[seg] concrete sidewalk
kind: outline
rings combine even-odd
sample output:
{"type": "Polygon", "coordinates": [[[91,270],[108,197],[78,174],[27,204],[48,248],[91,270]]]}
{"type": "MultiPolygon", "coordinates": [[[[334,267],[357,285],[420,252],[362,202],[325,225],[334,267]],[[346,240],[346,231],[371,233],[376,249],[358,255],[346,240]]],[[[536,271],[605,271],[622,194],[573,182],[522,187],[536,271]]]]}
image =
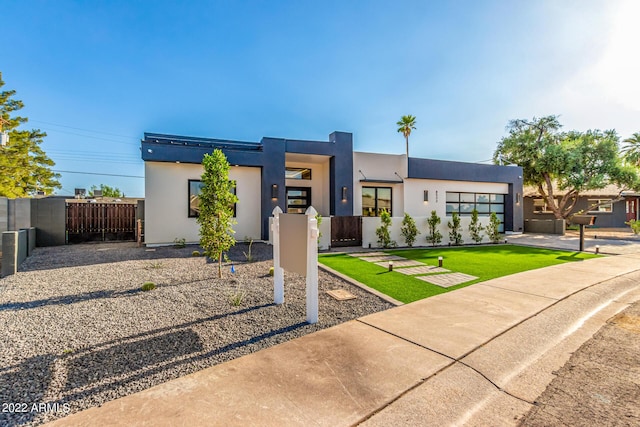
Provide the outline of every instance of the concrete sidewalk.
{"type": "Polygon", "coordinates": [[[485,282],[361,318],[186,376],[53,422],[54,426],[133,425],[305,425],[347,426],[357,424],[368,426],[407,425],[514,425],[531,407],[572,353],[587,340],[612,316],[640,298],[640,254],[628,254],[560,265],[522,273],[485,282]]]}

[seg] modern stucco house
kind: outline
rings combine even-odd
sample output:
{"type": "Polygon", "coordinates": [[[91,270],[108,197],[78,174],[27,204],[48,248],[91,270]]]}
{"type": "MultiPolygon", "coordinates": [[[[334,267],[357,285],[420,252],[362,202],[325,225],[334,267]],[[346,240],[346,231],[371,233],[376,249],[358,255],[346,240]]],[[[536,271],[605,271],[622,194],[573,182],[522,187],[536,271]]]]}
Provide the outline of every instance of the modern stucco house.
{"type": "MultiPolygon", "coordinates": [[[[288,213],[303,213],[310,204],[324,217],[333,217],[331,221],[323,221],[323,227],[329,227],[336,218],[362,216],[362,246],[375,245],[374,229],[379,225],[378,215],[382,209],[389,209],[394,219],[393,237],[399,241],[399,221],[406,211],[415,218],[422,229],[422,220],[434,209],[443,219],[443,232],[452,211],[460,212],[464,228],[472,209],[477,209],[486,222],[490,212],[496,212],[502,221],[502,231],[519,233],[523,231],[522,186],[522,171],[520,167],[477,164],[417,158],[400,155],[354,152],[352,134],[344,132],[332,132],[327,141],[311,141],[264,137],[260,142],[246,142],[150,133],[145,133],[141,149],[145,167],[145,242],[149,245],[171,244],[176,238],[184,238],[188,242],[198,242],[197,206],[203,156],[218,147],[224,152],[230,164],[230,178],[236,181],[236,194],[239,200],[235,208],[237,224],[234,228],[238,239],[250,238],[269,240],[269,218],[276,205],[288,213]]],[[[330,244],[329,236],[325,236],[325,246],[330,244]]]]}

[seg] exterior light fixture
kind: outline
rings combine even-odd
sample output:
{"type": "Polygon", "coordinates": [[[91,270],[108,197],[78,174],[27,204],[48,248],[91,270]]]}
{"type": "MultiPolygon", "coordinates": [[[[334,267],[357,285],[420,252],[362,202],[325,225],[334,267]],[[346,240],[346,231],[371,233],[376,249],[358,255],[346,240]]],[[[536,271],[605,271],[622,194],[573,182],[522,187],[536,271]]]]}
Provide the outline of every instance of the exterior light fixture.
{"type": "Polygon", "coordinates": [[[271,188],[271,195],[272,199],[277,199],[278,197],[278,186],[277,184],[273,184],[271,188]]]}
{"type": "Polygon", "coordinates": [[[520,205],[520,193],[516,193],[516,205],[520,205]]]}
{"type": "Polygon", "coordinates": [[[342,201],[347,201],[347,188],[348,187],[344,186],[342,188],[342,201]]]}
{"type": "Polygon", "coordinates": [[[441,267],[443,266],[443,258],[444,257],[440,256],[438,258],[438,266],[441,267]]]}
{"type": "Polygon", "coordinates": [[[393,262],[391,259],[388,264],[388,271],[393,271],[393,262]]]}
{"type": "Polygon", "coordinates": [[[595,247],[595,253],[598,254],[599,254],[600,247],[601,246],[597,245],[595,247]]]}
{"type": "Polygon", "coordinates": [[[147,149],[148,154],[149,153],[153,153],[153,150],[151,149],[147,149]]]}
{"type": "Polygon", "coordinates": [[[424,202],[428,202],[428,190],[424,190],[423,200],[424,202]]]}

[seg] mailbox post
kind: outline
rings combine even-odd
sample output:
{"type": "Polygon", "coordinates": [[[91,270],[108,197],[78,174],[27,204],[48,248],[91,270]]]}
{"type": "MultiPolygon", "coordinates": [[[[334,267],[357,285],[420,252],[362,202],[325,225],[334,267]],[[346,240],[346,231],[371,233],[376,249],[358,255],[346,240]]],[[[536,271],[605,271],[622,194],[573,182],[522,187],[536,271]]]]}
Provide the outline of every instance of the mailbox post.
{"type": "Polygon", "coordinates": [[[574,215],[571,220],[571,222],[579,225],[580,232],[580,236],[579,251],[584,251],[584,227],[587,225],[595,225],[596,216],[584,215],[574,215]]]}

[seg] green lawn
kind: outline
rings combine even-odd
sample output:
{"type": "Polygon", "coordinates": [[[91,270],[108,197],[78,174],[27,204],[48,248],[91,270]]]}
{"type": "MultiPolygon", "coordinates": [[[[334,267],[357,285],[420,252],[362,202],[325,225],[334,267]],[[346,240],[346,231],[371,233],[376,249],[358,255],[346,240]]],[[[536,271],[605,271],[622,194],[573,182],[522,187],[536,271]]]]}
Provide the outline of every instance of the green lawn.
{"type": "Polygon", "coordinates": [[[390,272],[385,268],[345,254],[324,254],[319,256],[319,262],[402,302],[407,303],[491,279],[524,271],[563,263],[580,261],[599,256],[593,254],[509,245],[487,245],[485,246],[449,247],[391,250],[385,250],[384,252],[419,261],[432,266],[438,265],[438,257],[443,256],[443,267],[453,272],[465,273],[479,278],[478,279],[448,288],[443,288],[394,271],[390,272]]]}

